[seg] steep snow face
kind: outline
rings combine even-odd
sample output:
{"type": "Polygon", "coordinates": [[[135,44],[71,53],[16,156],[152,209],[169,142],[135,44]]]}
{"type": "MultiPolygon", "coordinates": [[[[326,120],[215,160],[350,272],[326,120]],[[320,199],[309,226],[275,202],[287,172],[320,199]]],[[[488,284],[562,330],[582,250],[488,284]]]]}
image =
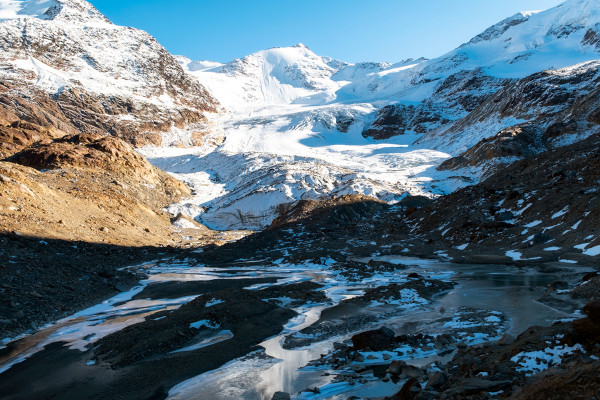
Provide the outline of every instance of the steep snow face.
{"type": "Polygon", "coordinates": [[[367,76],[365,80],[354,82],[343,90],[356,96],[380,98],[391,98],[402,101],[422,101],[429,97],[442,82],[450,76],[462,71],[481,70],[484,75],[496,78],[521,78],[546,69],[556,69],[599,58],[600,51],[600,2],[596,0],[570,0],[558,6],[545,11],[519,13],[496,24],[458,48],[438,58],[421,63],[409,69],[388,70],[367,76]]]}
{"type": "MultiPolygon", "coordinates": [[[[482,73],[495,79],[509,79],[515,81],[546,70],[555,70],[556,75],[572,74],[600,57],[600,2],[596,0],[570,0],[547,11],[520,13],[495,25],[457,49],[440,58],[425,64],[419,75],[420,80],[443,79],[449,73],[458,69],[480,69],[482,73]]],[[[479,109],[469,115],[461,115],[456,123],[438,127],[426,133],[418,142],[421,147],[442,149],[453,154],[457,154],[468,149],[479,141],[491,137],[501,130],[518,123],[533,120],[542,115],[555,114],[561,106],[561,101],[553,103],[551,107],[543,107],[539,104],[541,99],[531,99],[526,95],[530,102],[519,100],[523,107],[517,112],[503,110],[497,105],[482,102],[479,109]]],[[[544,90],[545,82],[539,78],[539,85],[530,87],[534,94],[544,90]]],[[[582,74],[581,78],[592,83],[589,76],[582,74]]],[[[510,93],[500,91],[507,97],[510,93]]],[[[567,102],[563,101],[562,106],[567,107],[567,102]]]]}
{"type": "MultiPolygon", "coordinates": [[[[386,63],[366,63],[352,64],[326,57],[318,56],[301,43],[293,47],[274,48],[258,52],[223,65],[209,62],[195,62],[183,57],[178,58],[179,62],[187,71],[195,76],[231,111],[244,112],[271,106],[295,104],[310,105],[321,105],[335,102],[338,98],[338,90],[353,81],[396,66],[386,63]]],[[[415,65],[423,60],[412,62],[406,66],[415,65]]]]}
{"type": "Polygon", "coordinates": [[[336,73],[339,67],[333,63],[333,67],[323,58],[316,55],[302,44],[288,48],[275,48],[259,52],[231,62],[216,69],[208,70],[198,70],[194,64],[187,64],[188,68],[199,77],[222,102],[228,108],[236,111],[247,107],[254,108],[282,104],[289,104],[299,101],[314,104],[323,103],[333,100],[335,92],[341,86],[330,78],[336,73]]]}

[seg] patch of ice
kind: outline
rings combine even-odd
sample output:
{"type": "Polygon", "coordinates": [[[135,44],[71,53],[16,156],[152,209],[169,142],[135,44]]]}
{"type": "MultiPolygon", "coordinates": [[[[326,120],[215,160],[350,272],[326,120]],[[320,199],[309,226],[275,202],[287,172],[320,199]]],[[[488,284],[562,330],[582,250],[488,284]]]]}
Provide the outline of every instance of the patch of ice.
{"type": "Polygon", "coordinates": [[[564,215],[568,212],[569,208],[568,204],[566,207],[565,207],[560,211],[554,214],[553,214],[551,218],[554,219],[559,218],[559,217],[564,215]]]}
{"type": "Polygon", "coordinates": [[[549,247],[544,249],[544,251],[556,251],[561,250],[561,247],[560,247],[552,246],[554,247],[549,247]]]}
{"type": "Polygon", "coordinates": [[[511,250],[507,251],[506,251],[505,255],[513,259],[513,261],[517,261],[522,260],[522,253],[517,251],[511,250]]]}
{"type": "Polygon", "coordinates": [[[224,303],[224,300],[216,299],[213,298],[205,304],[206,307],[210,307],[219,304],[224,303]]]}
{"type": "Polygon", "coordinates": [[[461,245],[457,246],[456,245],[456,249],[461,250],[461,251],[466,249],[467,248],[469,244],[468,243],[466,244],[461,245]]]}
{"type": "Polygon", "coordinates": [[[215,329],[219,328],[219,324],[213,324],[211,321],[207,320],[202,320],[192,323],[190,323],[189,327],[195,329],[199,329],[203,327],[206,327],[211,329],[215,329]]]}
{"type": "Polygon", "coordinates": [[[600,245],[599,245],[592,247],[583,251],[583,254],[590,256],[596,256],[600,255],[600,245]]]}
{"type": "Polygon", "coordinates": [[[534,221],[528,224],[524,225],[527,228],[531,228],[539,225],[543,222],[541,220],[537,220],[535,221],[534,221]]]}

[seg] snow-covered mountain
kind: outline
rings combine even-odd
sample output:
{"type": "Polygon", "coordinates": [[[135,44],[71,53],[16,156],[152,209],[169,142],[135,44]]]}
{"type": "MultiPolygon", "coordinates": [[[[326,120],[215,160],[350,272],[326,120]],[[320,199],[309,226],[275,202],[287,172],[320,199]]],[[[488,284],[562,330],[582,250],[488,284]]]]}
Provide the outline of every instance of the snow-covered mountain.
{"type": "Polygon", "coordinates": [[[298,44],[292,47],[274,48],[258,52],[225,64],[197,61],[192,61],[184,57],[178,57],[181,64],[187,71],[198,77],[223,104],[231,110],[242,112],[249,109],[255,110],[260,107],[295,104],[310,105],[321,105],[338,101],[338,92],[341,88],[370,74],[392,69],[416,65],[425,59],[416,61],[408,60],[393,66],[388,63],[364,63],[352,64],[326,57],[319,56],[302,44],[298,44]]]}
{"type": "Polygon", "coordinates": [[[594,65],[600,51],[600,0],[570,0],[548,11],[520,13],[496,24],[458,48],[436,59],[411,59],[396,63],[349,63],[317,55],[304,45],[266,50],[224,64],[172,56],[148,34],[135,29],[115,26],[84,0],[15,0],[0,2],[0,78],[6,90],[0,90],[0,101],[11,114],[64,131],[81,130],[115,134],[135,143],[152,162],[189,183],[196,193],[184,203],[172,207],[173,213],[183,212],[216,229],[263,229],[283,210],[301,199],[318,199],[350,193],[360,193],[395,202],[408,194],[435,196],[474,182],[483,174],[482,161],[492,163],[509,153],[488,151],[526,125],[535,145],[520,154],[549,149],[536,143],[549,128],[553,134],[550,147],[584,138],[596,125],[594,91],[597,76],[594,65]],[[475,146],[479,149],[448,162],[444,171],[435,170],[444,161],[475,146]],[[40,110],[25,109],[29,99],[45,106],[40,110]]]}
{"type": "Polygon", "coordinates": [[[173,209],[174,213],[184,211],[214,228],[225,229],[239,228],[260,229],[268,225],[281,212],[301,199],[319,199],[347,194],[360,193],[391,201],[397,200],[409,193],[426,195],[432,190],[423,187],[423,180],[430,181],[428,177],[423,178],[420,173],[448,158],[447,154],[436,151],[408,149],[407,144],[416,138],[404,138],[386,143],[375,143],[362,135],[378,105],[367,102],[343,102],[337,97],[341,88],[368,75],[390,69],[409,68],[425,60],[409,60],[393,65],[386,63],[368,63],[352,64],[317,55],[301,43],[293,47],[268,49],[228,63],[194,62],[183,57],[178,58],[181,65],[211,91],[228,112],[212,121],[213,136],[221,136],[223,141],[218,147],[192,150],[144,148],[142,152],[160,167],[175,174],[195,187],[197,195],[189,203],[173,209]]]}
{"type": "Polygon", "coordinates": [[[175,59],[151,36],[143,31],[114,25],[90,4],[82,0],[11,0],[0,3],[0,79],[18,86],[26,97],[28,87],[46,93],[57,102],[66,120],[83,130],[107,132],[123,137],[135,143],[162,143],[158,133],[203,122],[207,111],[216,111],[217,103],[196,80],[185,74],[175,59]]]}
{"type": "MultiPolygon", "coordinates": [[[[212,122],[225,141],[214,150],[197,151],[192,157],[185,157],[182,150],[174,161],[164,151],[142,150],[161,166],[196,185],[198,194],[215,185],[215,176],[221,186],[209,196],[199,194],[191,203],[203,206],[190,213],[214,228],[244,227],[255,229],[266,226],[280,210],[303,198],[318,198],[347,193],[362,193],[394,202],[407,194],[435,195],[449,192],[477,180],[489,166],[481,163],[453,163],[461,170],[434,171],[437,164],[512,126],[564,108],[557,99],[551,104],[544,103],[543,89],[536,91],[511,112],[507,106],[514,98],[515,85],[529,88],[549,87],[549,80],[535,74],[545,70],[566,67],[598,58],[600,44],[599,0],[570,0],[557,7],[542,12],[523,12],[498,23],[451,52],[432,60],[408,60],[396,64],[384,63],[352,64],[317,55],[303,45],[265,50],[225,64],[192,61],[182,57],[178,59],[184,69],[197,78],[230,112],[212,122]],[[207,175],[194,174],[194,170],[203,170],[207,175]]],[[[586,88],[594,83],[584,77],[586,88]]],[[[489,157],[484,163],[495,162],[496,157],[489,157]]]]}
{"type": "MultiPolygon", "coordinates": [[[[458,48],[438,58],[422,63],[408,71],[402,71],[382,77],[371,76],[367,79],[375,89],[371,95],[397,101],[399,110],[404,117],[400,124],[409,130],[414,130],[426,133],[419,143],[424,147],[436,148],[456,154],[469,148],[482,139],[514,123],[515,119],[498,120],[486,127],[486,132],[455,136],[450,140],[440,140],[455,122],[465,117],[499,89],[514,81],[545,70],[558,69],[597,59],[600,54],[600,3],[596,0],[569,0],[547,11],[519,13],[496,24],[458,48]],[[430,123],[423,126],[421,119],[430,123]],[[407,106],[413,106],[412,110],[406,111],[407,106]]],[[[353,93],[364,93],[365,82],[357,82],[344,89],[353,93]]]]}

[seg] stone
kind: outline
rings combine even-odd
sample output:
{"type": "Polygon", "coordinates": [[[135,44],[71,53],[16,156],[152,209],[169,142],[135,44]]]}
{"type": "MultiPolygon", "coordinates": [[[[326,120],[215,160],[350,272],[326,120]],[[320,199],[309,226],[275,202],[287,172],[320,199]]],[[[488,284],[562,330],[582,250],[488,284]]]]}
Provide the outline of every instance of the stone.
{"type": "Polygon", "coordinates": [[[593,278],[598,276],[598,273],[596,272],[589,272],[584,275],[582,279],[583,282],[586,282],[592,279],[593,278]]]}
{"type": "Polygon", "coordinates": [[[499,381],[494,381],[485,379],[477,378],[469,378],[463,386],[456,389],[456,392],[466,395],[478,394],[482,392],[498,391],[506,389],[511,387],[513,383],[509,380],[499,381]]]}
{"type": "Polygon", "coordinates": [[[404,361],[400,360],[395,360],[394,362],[393,360],[387,370],[390,374],[395,375],[399,375],[402,373],[403,367],[407,365],[404,361]]]}
{"type": "Polygon", "coordinates": [[[410,365],[407,365],[402,368],[402,376],[408,377],[411,378],[415,378],[417,379],[423,376],[425,373],[421,368],[410,365]]]}
{"type": "Polygon", "coordinates": [[[350,347],[347,345],[342,343],[336,342],[334,342],[333,345],[334,350],[346,350],[350,347]]]}
{"type": "Polygon", "coordinates": [[[120,283],[117,283],[115,286],[115,290],[119,291],[120,292],[126,292],[130,289],[125,285],[120,283]]]}
{"type": "Polygon", "coordinates": [[[272,396],[272,400],[290,400],[291,398],[290,394],[285,392],[277,392],[272,396]]]}
{"type": "Polygon", "coordinates": [[[436,372],[430,377],[428,382],[426,388],[432,388],[439,391],[442,388],[446,385],[448,381],[448,377],[447,376],[444,372],[438,372],[440,371],[436,372]]]}
{"type": "Polygon", "coordinates": [[[417,394],[421,391],[420,385],[415,378],[410,378],[403,386],[401,390],[391,397],[391,400],[411,400],[415,398],[417,394]]]}
{"type": "Polygon", "coordinates": [[[383,327],[376,330],[366,331],[353,336],[352,339],[353,346],[355,350],[364,350],[368,348],[374,351],[380,351],[388,349],[394,342],[394,333],[390,328],[383,327]]]}
{"type": "Polygon", "coordinates": [[[584,313],[596,324],[600,326],[600,299],[596,299],[596,300],[589,302],[583,309],[584,313]]]}
{"type": "Polygon", "coordinates": [[[558,281],[554,282],[549,285],[549,289],[553,291],[563,290],[567,290],[569,287],[568,283],[563,281],[558,281]]]}

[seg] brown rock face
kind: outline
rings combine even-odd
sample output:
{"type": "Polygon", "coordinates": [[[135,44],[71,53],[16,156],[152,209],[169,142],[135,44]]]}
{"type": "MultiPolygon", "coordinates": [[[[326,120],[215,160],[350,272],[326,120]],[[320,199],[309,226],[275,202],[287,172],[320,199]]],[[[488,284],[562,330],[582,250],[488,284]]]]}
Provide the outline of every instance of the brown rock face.
{"type": "Polygon", "coordinates": [[[162,141],[159,133],[171,130],[172,126],[180,128],[206,121],[205,112],[215,112],[217,109],[207,103],[196,104],[194,108],[180,108],[168,110],[147,102],[135,101],[128,97],[107,96],[90,93],[80,88],[65,89],[56,97],[56,101],[67,120],[72,122],[82,132],[108,133],[121,138],[138,147],[149,145],[160,145],[162,141]]]}
{"type": "MultiPolygon", "coordinates": [[[[86,1],[57,1],[44,15],[37,18],[4,20],[0,25],[0,47],[4,50],[0,56],[0,107],[12,112],[17,118],[45,127],[52,127],[67,133],[85,132],[111,134],[138,146],[160,143],[159,133],[168,131],[173,127],[182,128],[205,121],[205,112],[218,112],[219,104],[196,79],[185,73],[175,58],[148,33],[131,28],[114,25],[86,1]],[[45,79],[44,71],[47,67],[60,71],[60,80],[45,79]]],[[[0,120],[4,117],[0,110],[0,120]]]]}
{"type": "Polygon", "coordinates": [[[151,165],[127,143],[115,137],[92,134],[78,134],[39,142],[9,158],[10,162],[0,162],[0,218],[3,222],[0,228],[0,232],[15,231],[28,236],[97,242],[105,242],[136,246],[154,244],[168,244],[180,239],[173,231],[169,216],[161,208],[190,193],[188,187],[151,165]]]}

